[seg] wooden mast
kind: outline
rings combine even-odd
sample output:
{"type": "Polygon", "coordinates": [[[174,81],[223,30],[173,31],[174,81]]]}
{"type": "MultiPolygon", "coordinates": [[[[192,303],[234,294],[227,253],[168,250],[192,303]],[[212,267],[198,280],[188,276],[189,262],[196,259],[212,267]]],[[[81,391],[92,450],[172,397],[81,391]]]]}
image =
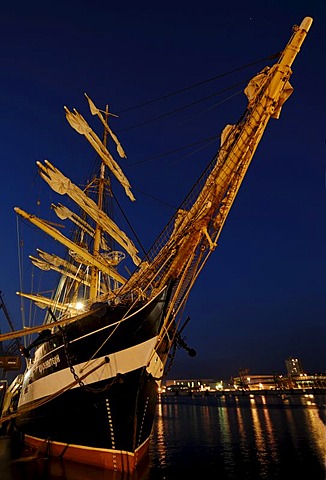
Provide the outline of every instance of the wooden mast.
{"type": "Polygon", "coordinates": [[[185,299],[205,261],[217,245],[217,241],[248,168],[270,118],[279,118],[281,107],[293,90],[289,82],[292,72],[291,67],[312,23],[312,18],[306,17],[299,26],[295,26],[293,35],[283,51],[279,61],[270,68],[265,68],[252,79],[245,90],[249,103],[243,121],[235,125],[227,125],[222,134],[222,144],[211,170],[207,176],[204,185],[198,189],[197,198],[189,197],[169,224],[148,255],[150,260],[140,273],[136,272],[126,284],[127,289],[140,288],[144,291],[153,285],[159,291],[170,279],[175,279],[175,285],[184,281],[184,293],[179,297],[185,299]],[[188,261],[194,254],[194,263],[188,261]],[[183,274],[187,268],[187,275],[183,274]]]}
{"type": "MultiPolygon", "coordinates": [[[[98,294],[99,288],[99,270],[97,266],[92,266],[91,270],[90,287],[90,302],[94,301],[98,294]]],[[[100,174],[98,181],[98,193],[97,206],[101,211],[103,207],[103,203],[105,180],[105,165],[103,161],[101,161],[100,174]]],[[[94,239],[93,254],[95,258],[98,258],[100,249],[102,229],[98,223],[96,223],[95,230],[94,239]]],[[[103,145],[106,147],[107,142],[107,131],[108,130],[104,129],[103,145]]],[[[108,105],[106,105],[106,122],[108,122],[108,105]]]]}

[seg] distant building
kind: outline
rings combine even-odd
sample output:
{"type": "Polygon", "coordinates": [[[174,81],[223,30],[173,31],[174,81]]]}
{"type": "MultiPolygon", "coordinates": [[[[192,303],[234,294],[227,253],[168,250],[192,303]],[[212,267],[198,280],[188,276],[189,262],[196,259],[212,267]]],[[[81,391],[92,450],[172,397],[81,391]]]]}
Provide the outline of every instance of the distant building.
{"type": "Polygon", "coordinates": [[[186,392],[201,392],[205,391],[223,389],[223,381],[217,381],[213,379],[174,379],[172,380],[165,380],[164,385],[164,390],[168,392],[177,392],[181,391],[186,392]]]}
{"type": "Polygon", "coordinates": [[[247,369],[247,375],[245,376],[241,374],[233,379],[235,389],[252,390],[274,390],[284,388],[288,388],[288,382],[287,378],[281,375],[271,374],[261,374],[255,375],[249,374],[249,371],[247,369]]]}
{"type": "Polygon", "coordinates": [[[262,390],[266,391],[270,390],[311,389],[326,389],[326,374],[313,374],[305,373],[302,363],[298,358],[290,358],[285,360],[287,375],[281,375],[274,372],[271,374],[250,374],[248,368],[239,368],[239,376],[226,380],[204,379],[176,379],[164,380],[162,391],[168,393],[177,394],[180,392],[185,393],[229,391],[257,391],[262,390]]]}
{"type": "Polygon", "coordinates": [[[286,365],[287,373],[289,377],[295,376],[299,376],[305,374],[301,361],[297,358],[290,357],[285,361],[286,365]]]}
{"type": "Polygon", "coordinates": [[[224,380],[204,379],[176,379],[164,380],[161,391],[163,393],[178,394],[198,393],[230,391],[271,391],[284,390],[326,389],[326,374],[313,374],[315,375],[303,374],[290,376],[286,376],[275,374],[248,374],[248,376],[244,377],[242,375],[238,377],[234,377],[228,381],[224,380]]]}

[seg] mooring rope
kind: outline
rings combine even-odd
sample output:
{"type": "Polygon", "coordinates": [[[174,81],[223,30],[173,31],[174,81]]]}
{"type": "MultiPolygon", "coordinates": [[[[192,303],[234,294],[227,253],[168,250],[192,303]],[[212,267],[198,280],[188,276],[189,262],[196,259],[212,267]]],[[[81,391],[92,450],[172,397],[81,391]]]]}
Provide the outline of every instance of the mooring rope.
{"type": "Polygon", "coordinates": [[[33,403],[33,404],[22,408],[14,413],[7,415],[3,415],[0,419],[0,425],[5,422],[20,416],[28,411],[33,410],[51,401],[80,383],[82,381],[97,370],[102,367],[110,361],[109,357],[105,357],[103,361],[98,365],[80,377],[61,389],[49,396],[33,403]]]}

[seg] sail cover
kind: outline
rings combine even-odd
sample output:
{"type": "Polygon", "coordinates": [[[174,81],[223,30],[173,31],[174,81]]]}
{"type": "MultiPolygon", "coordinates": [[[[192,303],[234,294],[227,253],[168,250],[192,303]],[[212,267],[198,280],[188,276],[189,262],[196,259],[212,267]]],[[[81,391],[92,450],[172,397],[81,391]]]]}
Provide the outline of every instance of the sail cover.
{"type": "Polygon", "coordinates": [[[123,148],[120,142],[117,137],[112,131],[107,123],[103,117],[100,110],[96,107],[92,100],[90,99],[86,93],[85,94],[86,98],[87,98],[92,115],[98,115],[102,123],[109,134],[116,144],[118,153],[121,158],[127,158],[127,157],[123,148]]]}
{"type": "MultiPolygon", "coordinates": [[[[68,218],[80,228],[91,236],[94,236],[95,232],[95,229],[89,225],[89,224],[76,214],[62,204],[58,203],[58,205],[52,204],[51,206],[54,210],[57,215],[61,220],[65,220],[68,218]]],[[[100,245],[103,250],[111,250],[107,243],[105,239],[101,235],[100,245]]]]}
{"type": "Polygon", "coordinates": [[[40,175],[50,186],[53,190],[62,195],[66,194],[71,198],[94,220],[99,224],[101,228],[114,238],[128,253],[136,265],[139,265],[141,260],[137,255],[138,251],[131,240],[127,236],[97,205],[94,201],[85,194],[80,188],[75,185],[48,161],[44,160],[45,165],[38,161],[36,162],[40,170],[40,175]]]}
{"type": "Polygon", "coordinates": [[[74,109],[73,113],[66,107],[64,107],[66,114],[67,120],[72,127],[79,133],[85,136],[85,137],[93,147],[98,154],[106,165],[111,171],[124,188],[127,195],[132,201],[135,201],[135,197],[133,195],[131,191],[131,186],[129,182],[123,173],[120,167],[103,144],[100,139],[90,127],[86,121],[78,111],[74,109]]]}

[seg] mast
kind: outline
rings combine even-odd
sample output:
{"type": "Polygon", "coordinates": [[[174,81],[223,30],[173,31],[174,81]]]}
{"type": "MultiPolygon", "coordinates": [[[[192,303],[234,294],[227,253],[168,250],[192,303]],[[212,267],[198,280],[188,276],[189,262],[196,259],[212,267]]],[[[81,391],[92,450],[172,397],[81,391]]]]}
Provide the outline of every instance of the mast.
{"type": "MultiPolygon", "coordinates": [[[[98,194],[97,205],[100,211],[103,209],[104,192],[105,180],[105,164],[101,159],[100,175],[98,181],[98,194]]],[[[90,301],[94,301],[98,294],[99,276],[99,269],[94,265],[91,270],[90,289],[90,301]]],[[[102,230],[98,222],[96,222],[94,238],[93,255],[96,259],[98,257],[100,248],[101,240],[101,236],[102,230]]],[[[104,129],[103,145],[106,147],[107,141],[107,131],[108,130],[104,129]]],[[[106,105],[106,122],[108,122],[108,105],[106,105]]]]}
{"type": "Polygon", "coordinates": [[[136,287],[147,293],[152,289],[160,289],[172,280],[174,284],[174,291],[166,318],[168,323],[170,314],[174,316],[184,303],[198,275],[211,252],[215,250],[219,236],[259,143],[271,117],[277,119],[284,103],[294,90],[289,82],[292,72],[291,67],[312,24],[312,18],[306,17],[299,26],[294,26],[293,34],[281,55],[279,61],[270,68],[266,67],[251,80],[245,90],[248,100],[248,106],[242,121],[235,125],[227,125],[221,134],[221,147],[216,157],[200,180],[149,252],[146,260],[139,272],[135,273],[125,285],[120,288],[126,293],[136,287]]]}
{"type": "MultiPolygon", "coordinates": [[[[47,160],[43,164],[37,162],[41,176],[55,192],[62,195],[66,194],[93,219],[94,229],[75,214],[73,221],[93,237],[93,250],[92,254],[66,237],[46,222],[18,208],[15,211],[78,255],[80,262],[91,267],[91,274],[89,294],[91,302],[95,300],[100,289],[100,275],[107,275],[115,282],[114,287],[115,293],[128,296],[137,292],[143,297],[150,297],[169,283],[174,285],[169,307],[166,316],[166,322],[176,315],[184,304],[197,277],[211,252],[216,248],[218,239],[255,152],[270,119],[279,117],[282,106],[293,90],[289,82],[292,72],[291,67],[312,24],[312,18],[306,17],[299,26],[294,26],[292,35],[278,61],[271,67],[266,67],[251,80],[245,90],[248,100],[248,106],[240,122],[235,125],[227,125],[221,134],[221,146],[215,158],[142,262],[137,255],[138,251],[132,242],[102,210],[106,183],[106,168],[120,182],[130,200],[134,200],[129,182],[107,148],[107,133],[115,141],[120,158],[126,157],[120,143],[107,124],[109,113],[107,105],[104,117],[86,94],[92,115],[98,115],[105,128],[103,144],[85,120],[75,109],[71,112],[65,107],[66,117],[70,125],[90,143],[102,160],[99,177],[97,181],[97,197],[96,202],[90,198],[47,160]],[[139,267],[127,281],[115,269],[124,254],[120,252],[100,253],[103,233],[107,234],[128,253],[135,264],[139,267]]],[[[108,298],[112,292],[104,292],[103,299],[108,298]]],[[[70,212],[66,210],[62,214],[70,218],[70,212]]]]}
{"type": "Polygon", "coordinates": [[[15,212],[33,224],[59,242],[64,245],[70,250],[76,253],[80,258],[82,263],[89,264],[95,266],[100,270],[106,274],[110,276],[119,282],[119,283],[124,284],[126,280],[114,269],[109,266],[103,259],[99,258],[95,258],[85,249],[66,237],[60,232],[45,221],[40,219],[33,215],[26,212],[18,207],[14,207],[15,212]]]}

